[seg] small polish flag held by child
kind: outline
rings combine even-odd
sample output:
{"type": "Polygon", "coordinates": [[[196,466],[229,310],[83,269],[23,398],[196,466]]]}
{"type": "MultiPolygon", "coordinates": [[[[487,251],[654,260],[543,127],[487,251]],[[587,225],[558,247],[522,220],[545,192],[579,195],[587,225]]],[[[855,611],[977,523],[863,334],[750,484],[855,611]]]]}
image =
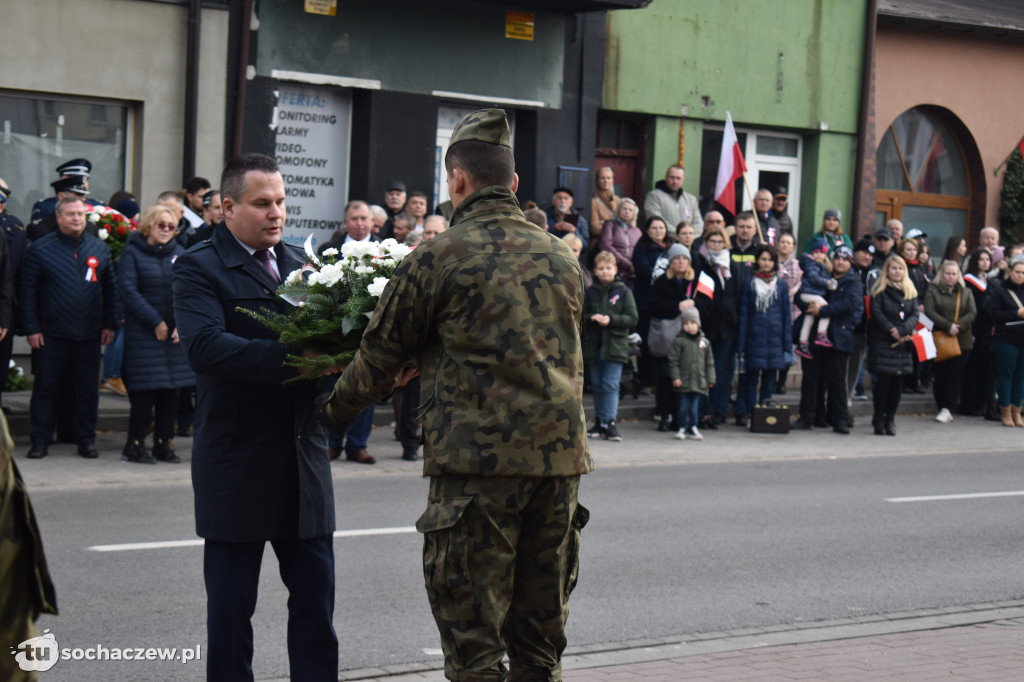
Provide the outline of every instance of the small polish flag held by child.
{"type": "Polygon", "coordinates": [[[714,295],[715,285],[714,278],[705,272],[701,272],[697,284],[697,291],[707,296],[708,298],[713,299],[714,295]]]}
{"type": "Polygon", "coordinates": [[[935,358],[937,354],[934,338],[931,331],[926,328],[920,328],[911,337],[913,343],[916,350],[918,361],[923,362],[935,358]]]}

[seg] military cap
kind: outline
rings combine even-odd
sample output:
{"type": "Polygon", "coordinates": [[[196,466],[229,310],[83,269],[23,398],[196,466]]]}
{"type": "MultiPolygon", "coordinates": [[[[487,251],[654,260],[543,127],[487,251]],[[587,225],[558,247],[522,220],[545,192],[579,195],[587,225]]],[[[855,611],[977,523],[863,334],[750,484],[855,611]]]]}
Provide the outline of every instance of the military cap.
{"type": "Polygon", "coordinates": [[[500,109],[483,109],[468,114],[458,123],[453,131],[449,146],[465,141],[479,141],[511,148],[511,136],[505,112],[500,109]]]}
{"type": "Polygon", "coordinates": [[[90,194],[82,184],[82,180],[81,176],[72,175],[72,176],[65,177],[50,183],[56,193],[67,192],[73,192],[84,196],[90,194]]]}
{"type": "Polygon", "coordinates": [[[11,194],[11,191],[9,187],[0,180],[0,197],[2,197],[3,201],[7,200],[11,194]]]}
{"type": "Polygon", "coordinates": [[[88,176],[92,168],[91,162],[84,158],[77,158],[68,161],[60,165],[56,168],[56,172],[63,176],[88,176]]]}

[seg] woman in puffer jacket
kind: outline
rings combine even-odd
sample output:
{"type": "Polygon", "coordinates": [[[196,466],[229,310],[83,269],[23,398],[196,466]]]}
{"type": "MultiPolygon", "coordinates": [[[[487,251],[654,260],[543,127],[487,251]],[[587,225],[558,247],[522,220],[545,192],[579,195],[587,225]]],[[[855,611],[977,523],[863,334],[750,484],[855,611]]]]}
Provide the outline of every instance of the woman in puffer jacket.
{"type": "Polygon", "coordinates": [[[875,384],[872,389],[874,406],[873,426],[875,435],[896,435],[894,420],[902,394],[903,378],[913,371],[912,353],[914,348],[911,338],[919,318],[916,288],[907,275],[905,259],[893,254],[884,263],[878,278],[870,292],[868,335],[868,369],[875,377],[875,384]]]}
{"type": "Polygon", "coordinates": [[[748,409],[763,403],[773,394],[776,374],[779,370],[788,367],[792,360],[792,317],[788,285],[778,274],[778,256],[774,246],[762,245],[755,250],[754,274],[744,282],[739,299],[739,320],[737,345],[741,363],[740,371],[747,374],[746,388],[748,409]]]}
{"type": "Polygon", "coordinates": [[[117,269],[118,289],[125,311],[125,354],[122,372],[130,400],[129,431],[122,459],[129,462],[151,464],[161,461],[176,463],[181,460],[171,448],[177,400],[177,389],[195,385],[195,376],[188,364],[178,338],[172,303],[171,276],[173,263],[185,250],[174,238],[178,222],[167,208],[155,205],[144,212],[138,232],[132,234],[124,249],[117,269]],[[155,418],[152,456],[143,446],[147,425],[155,418]]]}

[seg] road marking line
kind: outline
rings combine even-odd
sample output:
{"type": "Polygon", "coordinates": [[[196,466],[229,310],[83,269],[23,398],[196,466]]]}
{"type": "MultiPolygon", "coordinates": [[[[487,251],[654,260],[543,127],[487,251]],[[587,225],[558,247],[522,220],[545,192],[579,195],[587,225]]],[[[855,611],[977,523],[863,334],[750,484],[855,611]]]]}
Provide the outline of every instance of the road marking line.
{"type": "MultiPolygon", "coordinates": [[[[101,552],[127,551],[170,548],[201,546],[205,543],[203,539],[193,539],[189,540],[149,542],[102,545],[87,547],[88,550],[101,552]]],[[[392,527],[388,528],[378,528],[334,531],[334,538],[356,537],[397,534],[413,533],[417,532],[415,527],[392,527]]]]}
{"type": "Polygon", "coordinates": [[[1024,496],[1024,490],[1020,491],[1011,491],[980,493],[937,495],[929,496],[907,497],[885,498],[885,501],[897,503],[912,502],[953,500],[983,498],[1019,496],[1024,496]]]}

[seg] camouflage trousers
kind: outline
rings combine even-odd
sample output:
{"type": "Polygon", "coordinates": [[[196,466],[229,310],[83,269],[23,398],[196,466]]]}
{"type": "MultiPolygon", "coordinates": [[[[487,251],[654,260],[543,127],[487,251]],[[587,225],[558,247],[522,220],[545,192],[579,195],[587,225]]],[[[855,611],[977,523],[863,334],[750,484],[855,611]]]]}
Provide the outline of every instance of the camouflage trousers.
{"type": "Polygon", "coordinates": [[[445,677],[456,682],[499,682],[503,680],[560,682],[569,596],[577,581],[580,534],[590,514],[578,501],[580,476],[562,478],[446,476],[431,478],[427,509],[417,522],[417,529],[424,534],[424,576],[430,605],[439,630],[445,658],[445,677]],[[506,669],[501,659],[507,651],[511,668],[506,669]]]}

